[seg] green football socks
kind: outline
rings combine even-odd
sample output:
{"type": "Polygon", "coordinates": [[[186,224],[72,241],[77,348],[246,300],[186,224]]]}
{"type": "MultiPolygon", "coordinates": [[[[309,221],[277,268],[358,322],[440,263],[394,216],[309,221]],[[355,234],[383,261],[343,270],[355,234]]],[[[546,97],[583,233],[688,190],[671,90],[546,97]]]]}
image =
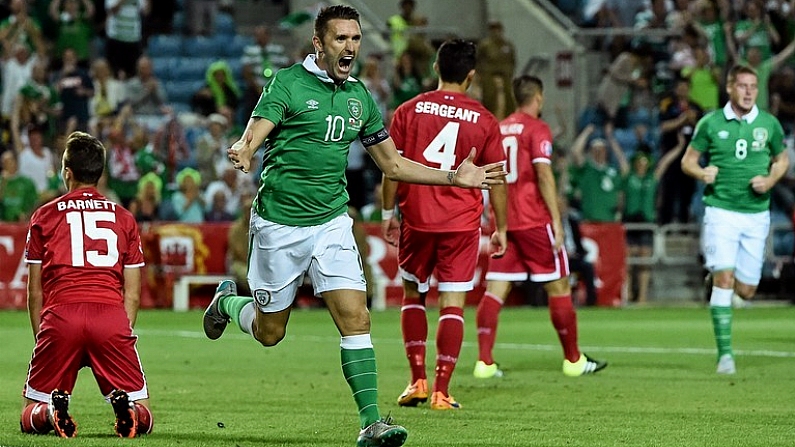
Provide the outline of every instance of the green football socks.
{"type": "Polygon", "coordinates": [[[349,349],[341,348],[341,359],[343,374],[352,391],[354,399],[357,405],[362,429],[380,419],[377,403],[377,377],[375,356],[373,348],[357,349],[349,349]]]}
{"type": "Polygon", "coordinates": [[[731,335],[732,323],[732,315],[731,298],[733,293],[733,289],[726,289],[715,286],[713,286],[710,298],[710,310],[718,353],[718,360],[724,355],[732,355],[731,335]]]}
{"type": "Polygon", "coordinates": [[[732,321],[732,310],[731,306],[726,307],[722,306],[711,306],[710,310],[712,318],[714,333],[718,351],[718,358],[727,354],[733,356],[731,339],[732,321]]]}
{"type": "Polygon", "coordinates": [[[240,314],[242,309],[249,303],[253,302],[253,298],[251,297],[228,295],[219,299],[219,308],[224,314],[228,316],[236,323],[239,328],[245,332],[240,324],[240,314]]]}

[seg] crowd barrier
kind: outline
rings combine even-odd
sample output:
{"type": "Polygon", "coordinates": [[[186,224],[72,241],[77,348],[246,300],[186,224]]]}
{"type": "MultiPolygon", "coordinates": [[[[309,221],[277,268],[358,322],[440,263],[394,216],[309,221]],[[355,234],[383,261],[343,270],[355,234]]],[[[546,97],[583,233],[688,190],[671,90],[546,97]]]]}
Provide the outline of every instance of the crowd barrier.
{"type": "MultiPolygon", "coordinates": [[[[205,306],[211,297],[215,281],[227,277],[227,237],[229,225],[221,223],[187,224],[162,222],[140,226],[146,265],[144,269],[141,304],[143,308],[173,308],[178,311],[205,306]]],[[[623,227],[619,224],[583,224],[581,230],[590,259],[594,263],[599,286],[597,305],[616,306],[621,305],[621,291],[626,271],[626,247],[623,227]]],[[[0,227],[0,309],[26,309],[27,268],[24,259],[27,225],[2,223],[0,227]]],[[[369,254],[368,260],[372,270],[374,285],[373,307],[377,309],[400,305],[402,290],[398,269],[397,249],[387,243],[380,235],[380,224],[364,224],[368,236],[369,254]]],[[[485,289],[484,277],[489,258],[489,234],[484,233],[481,239],[481,248],[475,280],[475,289],[467,295],[467,305],[476,305],[485,289]]],[[[507,304],[524,304],[525,298],[516,287],[507,304]]],[[[430,306],[435,303],[437,293],[433,283],[427,299],[430,306]]]]}
{"type": "MultiPolygon", "coordinates": [[[[624,223],[623,225],[626,233],[648,234],[653,241],[651,255],[642,257],[630,255],[627,259],[627,265],[655,265],[659,264],[689,266],[699,262],[698,258],[699,250],[700,225],[695,223],[685,224],[674,223],[662,225],[651,223],[624,223]],[[683,241],[688,246],[682,246],[683,241]]],[[[795,253],[793,229],[793,225],[789,223],[773,223],[767,241],[765,260],[772,263],[792,263],[795,253]]]]}

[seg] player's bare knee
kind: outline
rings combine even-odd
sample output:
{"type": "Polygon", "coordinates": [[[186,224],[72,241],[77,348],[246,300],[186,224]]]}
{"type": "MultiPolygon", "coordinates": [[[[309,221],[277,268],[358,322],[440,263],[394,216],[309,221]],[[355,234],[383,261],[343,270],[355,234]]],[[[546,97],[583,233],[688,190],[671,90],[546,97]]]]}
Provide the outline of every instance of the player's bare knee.
{"type": "Polygon", "coordinates": [[[269,347],[277,345],[285,336],[285,331],[283,328],[280,330],[275,330],[264,325],[260,325],[255,322],[253,327],[254,331],[254,338],[264,346],[269,347]]]}
{"type": "Polygon", "coordinates": [[[336,319],[336,322],[341,335],[345,336],[365,334],[370,332],[370,317],[369,313],[365,308],[363,312],[347,313],[336,319]]]}
{"type": "Polygon", "coordinates": [[[365,308],[365,311],[357,314],[351,318],[349,320],[352,327],[352,331],[360,334],[369,333],[370,331],[371,322],[369,313],[365,308]]]}
{"type": "Polygon", "coordinates": [[[571,289],[569,284],[569,280],[568,276],[561,278],[557,279],[544,284],[544,288],[548,295],[548,296],[555,297],[567,295],[571,293],[571,289]]]}
{"type": "Polygon", "coordinates": [[[744,299],[751,299],[755,294],[757,287],[745,284],[738,281],[735,284],[734,290],[737,295],[744,299]]]}
{"type": "Polygon", "coordinates": [[[275,337],[268,335],[257,339],[263,346],[268,347],[272,347],[278,344],[283,338],[284,337],[275,337]]]}
{"type": "Polygon", "coordinates": [[[733,271],[729,270],[726,270],[713,273],[713,286],[724,289],[731,289],[735,287],[735,281],[733,271]]]}

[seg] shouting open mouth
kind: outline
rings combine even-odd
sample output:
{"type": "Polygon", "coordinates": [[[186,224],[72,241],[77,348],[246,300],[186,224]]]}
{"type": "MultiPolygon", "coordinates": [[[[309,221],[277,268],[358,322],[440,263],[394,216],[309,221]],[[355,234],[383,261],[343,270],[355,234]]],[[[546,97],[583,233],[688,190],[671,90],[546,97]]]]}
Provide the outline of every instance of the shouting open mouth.
{"type": "Polygon", "coordinates": [[[354,58],[354,55],[345,55],[340,58],[338,62],[338,66],[341,72],[346,74],[350,72],[354,58]]]}

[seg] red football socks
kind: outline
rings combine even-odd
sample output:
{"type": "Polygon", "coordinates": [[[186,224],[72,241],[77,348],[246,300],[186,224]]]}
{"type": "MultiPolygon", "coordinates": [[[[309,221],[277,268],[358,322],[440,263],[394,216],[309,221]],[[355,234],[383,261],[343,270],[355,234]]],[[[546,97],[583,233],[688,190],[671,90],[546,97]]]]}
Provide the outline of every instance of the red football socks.
{"type": "Polygon", "coordinates": [[[493,353],[493,348],[495,343],[497,332],[498,319],[502,304],[498,297],[488,292],[487,291],[481,299],[477,309],[476,320],[479,351],[479,360],[489,365],[494,364],[493,353]]]}
{"type": "Polygon", "coordinates": [[[577,342],[577,324],[576,313],[572,303],[571,294],[560,296],[550,296],[548,301],[551,321],[558,334],[564,353],[565,358],[571,362],[579,361],[580,355],[577,342]]]}
{"type": "Polygon", "coordinates": [[[439,391],[443,392],[445,396],[449,396],[448,392],[448,388],[451,377],[456,365],[461,348],[463,339],[464,327],[463,309],[458,307],[447,307],[440,310],[440,315],[436,340],[437,353],[435,375],[435,379],[433,387],[434,392],[439,391]]]}
{"type": "Polygon", "coordinates": [[[413,383],[420,379],[426,379],[425,363],[426,349],[426,343],[428,332],[428,326],[425,306],[420,299],[410,299],[404,297],[401,310],[401,326],[406,354],[411,370],[412,377],[411,382],[413,383]]]}

